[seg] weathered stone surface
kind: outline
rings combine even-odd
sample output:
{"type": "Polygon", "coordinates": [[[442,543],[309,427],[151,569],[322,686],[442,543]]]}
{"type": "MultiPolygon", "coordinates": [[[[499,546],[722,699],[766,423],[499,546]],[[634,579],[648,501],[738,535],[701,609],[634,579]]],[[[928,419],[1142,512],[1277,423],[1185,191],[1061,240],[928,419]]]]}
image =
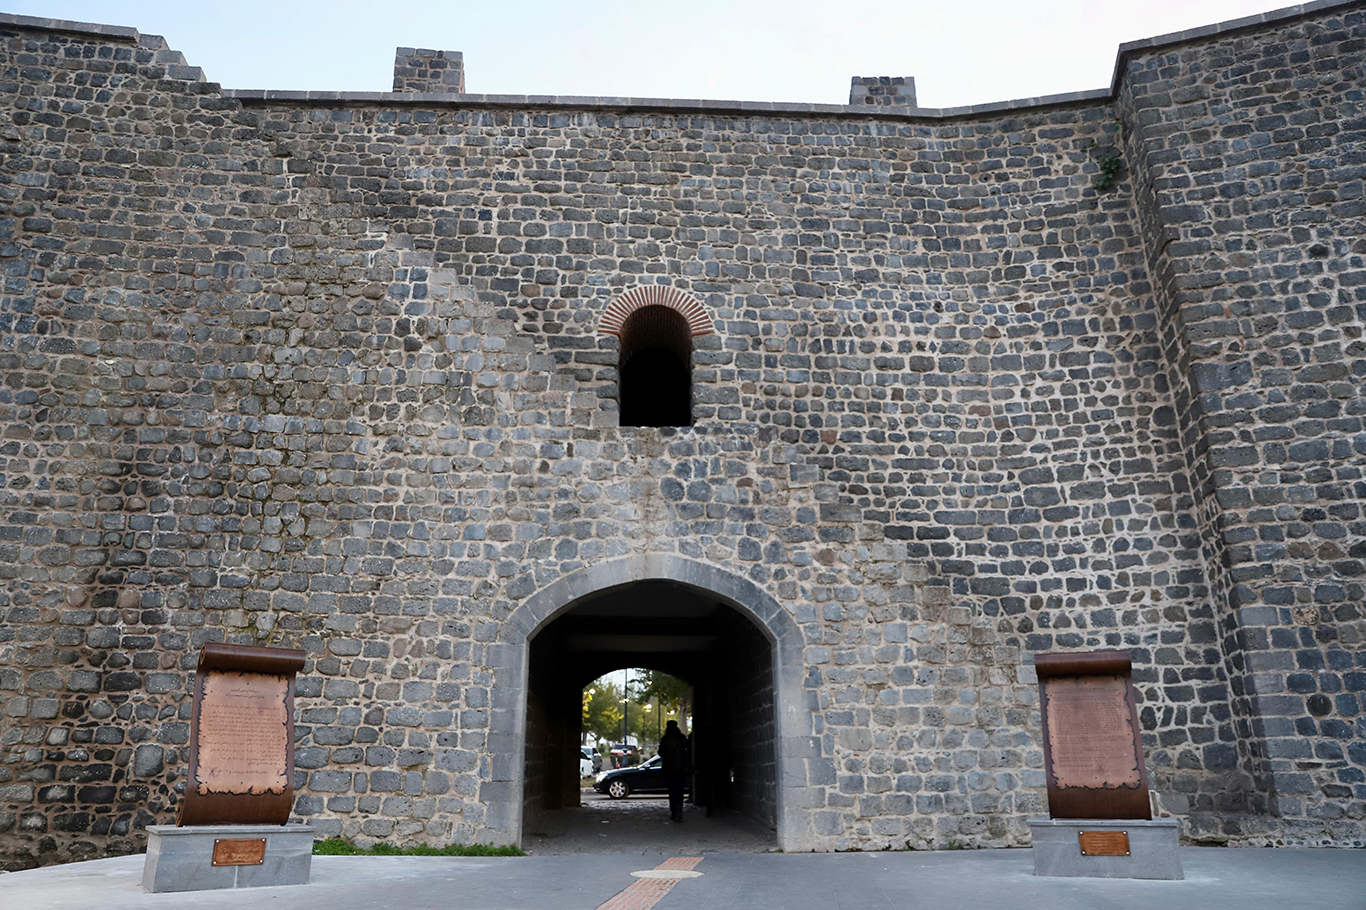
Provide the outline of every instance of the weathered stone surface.
{"type": "Polygon", "coordinates": [[[147,825],[172,819],[185,758],[194,652],[206,640],[300,646],[297,812],[323,834],[436,842],[516,836],[518,675],[535,602],[566,602],[604,585],[621,559],[643,578],[660,565],[798,630],[774,651],[787,711],[776,757],[792,843],[812,849],[1019,844],[1045,806],[1031,653],[1092,647],[1130,650],[1151,787],[1194,839],[1360,845],[1366,806],[1362,384],[1366,281],[1360,144],[1365,14],[1354,4],[1322,5],[1248,26],[1126,48],[1114,92],[962,111],[612,101],[225,93],[156,37],[6,17],[0,23],[0,836],[9,868],[138,849],[147,825]],[[702,302],[718,330],[693,342],[694,427],[661,430],[617,426],[617,340],[595,331],[608,302],[643,284],[667,284],[702,302]],[[1104,163],[1121,164],[1114,186],[1096,187],[1104,163]]]}

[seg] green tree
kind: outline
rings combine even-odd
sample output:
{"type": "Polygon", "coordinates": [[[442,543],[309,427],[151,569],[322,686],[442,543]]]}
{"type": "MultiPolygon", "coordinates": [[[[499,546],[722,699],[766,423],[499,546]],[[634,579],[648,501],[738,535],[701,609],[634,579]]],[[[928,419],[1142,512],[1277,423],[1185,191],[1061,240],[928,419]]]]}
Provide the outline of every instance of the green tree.
{"type": "Polygon", "coordinates": [[[584,687],[582,723],[584,731],[589,733],[597,740],[617,741],[621,734],[623,707],[621,689],[610,676],[603,676],[584,687]]]}
{"type": "Polygon", "coordinates": [[[681,728],[686,732],[689,726],[692,688],[688,683],[669,674],[654,670],[641,670],[638,677],[632,680],[632,697],[638,702],[659,706],[649,713],[656,728],[645,734],[656,739],[659,731],[669,719],[678,720],[681,728]],[[655,717],[652,711],[658,711],[660,716],[655,717]]]}
{"type": "Polygon", "coordinates": [[[688,727],[692,689],[687,683],[663,672],[632,668],[628,676],[628,692],[624,693],[614,673],[598,678],[583,689],[582,728],[596,740],[614,743],[621,742],[624,733],[634,736],[646,754],[652,751],[666,722],[671,719],[678,720],[685,731],[688,727]],[[623,720],[630,729],[623,731],[623,720]]]}

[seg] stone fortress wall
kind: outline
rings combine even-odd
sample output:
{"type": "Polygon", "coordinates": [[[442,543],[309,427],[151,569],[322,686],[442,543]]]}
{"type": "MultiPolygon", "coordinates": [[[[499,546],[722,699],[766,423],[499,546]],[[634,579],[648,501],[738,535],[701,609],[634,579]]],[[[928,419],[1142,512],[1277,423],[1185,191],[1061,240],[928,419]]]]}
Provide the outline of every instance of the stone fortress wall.
{"type": "Polygon", "coordinates": [[[526,605],[553,589],[589,594],[593,577],[729,578],[734,603],[768,603],[795,632],[775,655],[801,694],[780,704],[778,840],[787,851],[1024,844],[1026,816],[1045,812],[1033,654],[1120,647],[1132,653],[1151,788],[1191,841],[1362,846],[1366,798],[1366,478],[1366,345],[1366,10],[1360,2],[1323,2],[1122,47],[1112,89],[963,109],[916,108],[912,80],[856,79],[851,106],[467,95],[460,55],[400,49],[394,94],[224,91],[157,38],[126,29],[0,16],[0,861],[10,868],[138,850],[145,825],[172,819],[185,756],[194,654],[206,640],[300,647],[297,815],[325,833],[399,842],[515,841],[519,836],[526,605]],[[702,302],[718,331],[694,339],[694,427],[666,430],[617,426],[617,339],[596,330],[608,303],[641,285],[668,285],[702,302]]]}

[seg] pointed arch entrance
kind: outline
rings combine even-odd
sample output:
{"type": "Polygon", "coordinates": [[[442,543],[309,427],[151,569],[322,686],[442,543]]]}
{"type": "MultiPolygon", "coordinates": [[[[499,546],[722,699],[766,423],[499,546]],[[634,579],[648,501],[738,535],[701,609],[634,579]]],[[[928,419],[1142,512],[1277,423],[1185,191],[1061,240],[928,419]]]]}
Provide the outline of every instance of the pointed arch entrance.
{"type": "MultiPolygon", "coordinates": [[[[644,617],[666,589],[678,603],[691,599],[700,613],[709,605],[740,621],[754,635],[752,648],[765,647],[767,661],[763,667],[771,696],[771,811],[779,846],[785,850],[810,849],[811,826],[808,808],[806,758],[819,753],[819,743],[811,736],[811,713],[802,696],[802,637],[796,622],[771,596],[747,580],[718,567],[675,556],[639,556],[598,564],[562,577],[528,597],[502,625],[499,640],[487,646],[495,677],[489,727],[490,772],[479,788],[489,834],[505,842],[521,842],[529,772],[539,774],[536,755],[527,760],[529,706],[533,665],[533,641],[557,620],[588,604],[597,606],[574,615],[591,616],[617,610],[628,601],[640,604],[632,614],[644,617]]],[[[688,673],[676,648],[665,661],[688,673]]],[[[762,803],[762,793],[755,789],[752,798],[762,803]]],[[[743,636],[745,629],[731,629],[743,636]]]]}

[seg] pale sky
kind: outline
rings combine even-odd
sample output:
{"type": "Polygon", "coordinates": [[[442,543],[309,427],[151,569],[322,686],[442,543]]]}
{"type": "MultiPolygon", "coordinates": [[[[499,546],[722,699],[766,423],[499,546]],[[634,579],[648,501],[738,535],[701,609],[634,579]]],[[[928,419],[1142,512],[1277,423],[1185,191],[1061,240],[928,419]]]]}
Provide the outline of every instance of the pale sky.
{"type": "Polygon", "coordinates": [[[395,46],[464,51],[467,91],[478,93],[553,94],[846,103],[851,75],[914,75],[921,106],[945,107],[1108,87],[1119,43],[1279,8],[1276,0],[971,0],[863,0],[859,2],[800,0],[694,0],[688,3],[525,0],[403,0],[325,3],[308,0],[144,0],[0,0],[0,8],[8,12],[134,27],[145,33],[163,35],[211,80],[230,88],[389,91],[395,46]]]}

